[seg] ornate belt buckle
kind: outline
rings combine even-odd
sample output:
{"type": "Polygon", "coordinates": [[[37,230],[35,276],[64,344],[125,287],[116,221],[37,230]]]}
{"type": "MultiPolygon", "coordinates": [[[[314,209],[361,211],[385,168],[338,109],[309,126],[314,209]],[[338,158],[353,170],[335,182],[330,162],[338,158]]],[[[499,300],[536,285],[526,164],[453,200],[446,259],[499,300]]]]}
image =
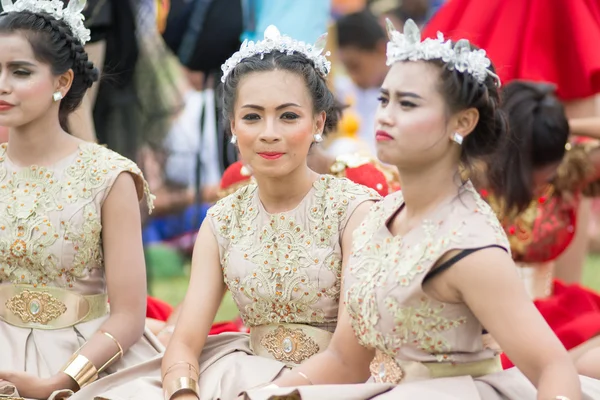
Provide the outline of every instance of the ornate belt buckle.
{"type": "Polygon", "coordinates": [[[5,304],[8,310],[20,318],[25,323],[37,323],[45,325],[59,317],[67,311],[66,305],[47,292],[41,292],[25,290],[9,299],[5,304]]]}
{"type": "Polygon", "coordinates": [[[382,352],[377,351],[370,365],[370,371],[373,378],[376,383],[392,383],[397,384],[401,382],[404,376],[404,373],[402,369],[392,357],[382,352]]]}
{"type": "Polygon", "coordinates": [[[277,361],[288,362],[299,364],[305,360],[318,353],[320,349],[317,343],[300,329],[290,329],[280,325],[276,329],[264,336],[261,340],[261,345],[269,351],[277,361]]]}

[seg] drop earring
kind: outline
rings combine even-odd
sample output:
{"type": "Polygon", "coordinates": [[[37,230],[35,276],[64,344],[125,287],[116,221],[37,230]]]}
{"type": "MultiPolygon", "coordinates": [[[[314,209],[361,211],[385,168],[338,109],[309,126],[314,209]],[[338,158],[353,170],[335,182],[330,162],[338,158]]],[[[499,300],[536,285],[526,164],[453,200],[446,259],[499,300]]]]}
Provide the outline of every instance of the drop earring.
{"type": "Polygon", "coordinates": [[[464,137],[458,133],[455,132],[453,135],[452,140],[458,144],[458,145],[462,145],[464,137]]]}
{"type": "Polygon", "coordinates": [[[62,93],[59,91],[55,91],[57,92],[53,93],[53,99],[56,103],[57,102],[64,98],[63,97],[62,93]]]}
{"type": "Polygon", "coordinates": [[[237,136],[234,134],[232,134],[232,136],[230,140],[230,143],[235,145],[237,142],[237,136]]]}
{"type": "Polygon", "coordinates": [[[314,142],[317,143],[321,143],[323,140],[322,134],[321,133],[318,133],[314,134],[314,142]]]}

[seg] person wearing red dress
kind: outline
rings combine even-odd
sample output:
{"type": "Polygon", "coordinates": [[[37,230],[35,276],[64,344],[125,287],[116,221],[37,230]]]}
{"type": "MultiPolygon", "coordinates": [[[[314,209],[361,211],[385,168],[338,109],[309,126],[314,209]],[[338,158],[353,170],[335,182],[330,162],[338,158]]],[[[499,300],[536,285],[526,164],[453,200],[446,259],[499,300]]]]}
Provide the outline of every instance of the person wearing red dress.
{"type": "MultiPolygon", "coordinates": [[[[424,37],[435,37],[438,31],[451,38],[464,38],[485,50],[492,60],[503,83],[517,79],[554,83],[557,88],[556,94],[564,104],[568,119],[600,116],[600,102],[597,98],[600,91],[600,54],[597,50],[597,44],[600,39],[600,1],[593,0],[448,0],[435,14],[427,24],[423,33],[424,37]]],[[[580,282],[590,239],[589,235],[590,223],[579,224],[572,245],[556,261],[556,275],[567,282],[580,282]]],[[[581,221],[594,221],[597,226],[600,221],[600,215],[594,216],[591,211],[591,199],[585,199],[580,202],[577,212],[581,221]]]]}
{"type": "MultiPolygon", "coordinates": [[[[503,88],[504,108],[508,116],[511,135],[499,159],[491,161],[487,167],[488,183],[478,185],[493,189],[495,182],[505,182],[508,189],[504,198],[497,198],[491,190],[481,190],[482,197],[492,206],[502,224],[509,239],[512,254],[522,278],[539,311],[576,361],[580,373],[600,379],[600,295],[577,284],[567,285],[553,278],[555,261],[572,243],[578,222],[577,209],[583,196],[600,196],[600,143],[596,140],[569,144],[570,128],[563,106],[555,95],[553,85],[515,80],[503,88]]],[[[503,355],[503,367],[508,368],[514,365],[503,355]]],[[[592,139],[600,139],[600,129],[592,133],[592,139]]]]}

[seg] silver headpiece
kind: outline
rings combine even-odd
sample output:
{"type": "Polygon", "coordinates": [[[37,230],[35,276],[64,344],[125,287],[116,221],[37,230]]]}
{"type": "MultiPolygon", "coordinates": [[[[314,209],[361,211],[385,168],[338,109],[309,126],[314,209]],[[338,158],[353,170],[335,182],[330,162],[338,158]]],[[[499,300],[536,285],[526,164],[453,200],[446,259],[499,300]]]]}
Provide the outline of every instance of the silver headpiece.
{"type": "Polygon", "coordinates": [[[4,12],[16,12],[27,11],[35,13],[46,13],[52,16],[58,20],[64,21],[70,28],[75,38],[79,40],[82,45],[86,43],[90,40],[90,32],[84,25],[84,17],[82,12],[85,7],[87,0],[70,0],[68,5],[65,9],[64,4],[61,0],[17,0],[14,4],[12,0],[1,0],[2,7],[4,12]]]}
{"type": "Polygon", "coordinates": [[[233,54],[222,66],[223,75],[221,81],[225,82],[226,78],[233,69],[244,59],[260,54],[262,58],[266,54],[274,52],[280,52],[290,55],[294,53],[301,53],[314,62],[315,67],[320,74],[325,77],[330,72],[331,64],[326,57],[330,55],[330,51],[323,54],[327,39],[327,34],[320,36],[314,45],[307,44],[303,42],[295,40],[288,36],[282,35],[274,25],[270,25],[264,32],[264,40],[255,42],[246,40],[242,43],[240,50],[233,54]]]}
{"type": "Polygon", "coordinates": [[[500,87],[500,78],[490,70],[491,62],[484,49],[472,50],[469,41],[465,39],[458,40],[453,48],[451,40],[445,40],[443,34],[439,31],[436,39],[428,38],[421,42],[421,32],[412,19],[406,21],[403,33],[398,32],[388,18],[387,27],[389,39],[387,46],[387,66],[399,61],[436,60],[442,60],[450,70],[454,70],[472,75],[480,84],[484,83],[488,75],[496,79],[498,87],[500,87]]]}

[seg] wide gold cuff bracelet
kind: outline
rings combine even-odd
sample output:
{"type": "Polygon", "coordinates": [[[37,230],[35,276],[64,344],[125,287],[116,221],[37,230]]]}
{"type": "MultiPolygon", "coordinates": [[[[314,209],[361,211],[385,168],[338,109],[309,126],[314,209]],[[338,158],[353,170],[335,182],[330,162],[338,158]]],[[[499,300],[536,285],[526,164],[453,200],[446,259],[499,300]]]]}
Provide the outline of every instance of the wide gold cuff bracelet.
{"type": "Polygon", "coordinates": [[[189,377],[180,377],[170,381],[166,384],[164,384],[164,390],[165,400],[169,400],[176,394],[180,393],[184,391],[189,391],[194,393],[198,398],[199,394],[199,386],[197,381],[189,377]]]}
{"type": "Polygon", "coordinates": [[[96,368],[85,356],[75,353],[61,371],[72,378],[78,385],[80,389],[90,383],[94,382],[98,377],[98,372],[96,368]]]}

